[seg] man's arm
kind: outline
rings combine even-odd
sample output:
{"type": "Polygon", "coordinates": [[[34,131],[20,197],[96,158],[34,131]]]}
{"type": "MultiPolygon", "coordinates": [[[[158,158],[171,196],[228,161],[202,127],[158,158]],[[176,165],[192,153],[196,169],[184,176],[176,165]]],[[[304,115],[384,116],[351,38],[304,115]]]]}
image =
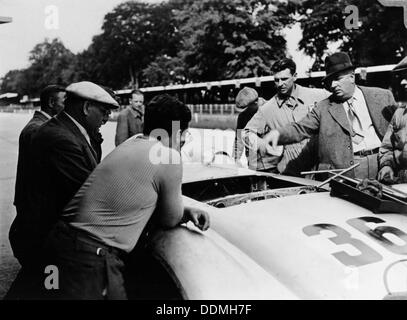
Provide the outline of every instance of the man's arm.
{"type": "Polygon", "coordinates": [[[209,226],[209,215],[204,211],[190,207],[184,207],[182,199],[181,185],[182,183],[182,165],[180,156],[178,152],[172,149],[171,150],[172,153],[170,157],[172,163],[169,162],[161,165],[160,171],[157,176],[159,189],[157,208],[159,222],[163,227],[172,228],[181,223],[192,221],[196,226],[202,230],[206,230],[209,226]]]}
{"type": "Polygon", "coordinates": [[[242,155],[244,150],[244,146],[242,140],[242,131],[243,127],[240,113],[237,120],[237,123],[235,133],[235,138],[233,150],[233,159],[236,161],[240,161],[242,155]]]}
{"type": "Polygon", "coordinates": [[[392,118],[382,142],[379,152],[378,156],[379,162],[379,166],[378,181],[394,180],[394,171],[396,168],[396,164],[394,151],[394,146],[392,142],[392,138],[394,133],[394,126],[399,113],[399,111],[396,111],[392,118]]]}
{"type": "Polygon", "coordinates": [[[127,117],[125,113],[120,112],[117,121],[116,133],[115,140],[115,145],[117,146],[123,142],[128,139],[128,128],[127,117]]]}
{"type": "Polygon", "coordinates": [[[310,138],[313,134],[317,134],[319,130],[321,114],[320,108],[322,107],[317,106],[306,115],[302,120],[297,123],[292,123],[283,127],[278,128],[277,130],[273,130],[267,134],[264,138],[265,142],[272,145],[273,147],[277,147],[278,144],[283,145],[295,143],[299,142],[307,138],[310,138]]]}
{"type": "Polygon", "coordinates": [[[271,155],[275,155],[275,151],[270,147],[262,137],[266,134],[266,129],[268,126],[267,122],[265,121],[265,117],[260,108],[247,124],[241,133],[241,141],[252,150],[258,151],[262,157],[267,154],[271,155]]]}

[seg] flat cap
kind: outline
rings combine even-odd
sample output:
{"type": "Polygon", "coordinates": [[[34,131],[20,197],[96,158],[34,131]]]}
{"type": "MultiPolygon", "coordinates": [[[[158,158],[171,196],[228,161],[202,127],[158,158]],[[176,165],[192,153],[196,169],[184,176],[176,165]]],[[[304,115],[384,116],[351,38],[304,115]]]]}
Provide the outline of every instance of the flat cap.
{"type": "Polygon", "coordinates": [[[395,72],[407,70],[407,56],[399,62],[393,69],[393,72],[395,72]]]}
{"type": "Polygon", "coordinates": [[[96,102],[104,104],[113,109],[118,108],[119,106],[118,102],[105,90],[100,86],[94,83],[87,81],[83,81],[81,82],[73,83],[66,87],[66,92],[73,94],[79,97],[87,100],[91,100],[96,102]]]}
{"type": "Polygon", "coordinates": [[[245,108],[250,104],[254,102],[258,99],[258,94],[256,90],[252,88],[248,87],[243,87],[238,93],[236,97],[236,107],[239,108],[245,108]]]}

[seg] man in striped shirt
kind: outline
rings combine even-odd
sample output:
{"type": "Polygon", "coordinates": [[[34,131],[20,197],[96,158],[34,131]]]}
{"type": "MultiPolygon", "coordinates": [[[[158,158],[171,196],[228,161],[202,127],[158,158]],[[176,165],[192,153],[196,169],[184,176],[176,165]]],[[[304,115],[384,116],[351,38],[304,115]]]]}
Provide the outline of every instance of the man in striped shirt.
{"type": "Polygon", "coordinates": [[[206,230],[209,226],[209,217],[206,212],[183,205],[181,193],[182,169],[180,151],[191,116],[189,109],[182,103],[176,99],[167,95],[160,95],[153,99],[146,108],[144,134],[128,140],[121,144],[100,163],[65,209],[60,220],[49,237],[48,246],[52,264],[59,268],[59,290],[55,290],[56,298],[61,299],[126,299],[123,276],[123,259],[135,246],[148,222],[152,220],[163,227],[170,228],[191,220],[200,230],[206,230]]]}

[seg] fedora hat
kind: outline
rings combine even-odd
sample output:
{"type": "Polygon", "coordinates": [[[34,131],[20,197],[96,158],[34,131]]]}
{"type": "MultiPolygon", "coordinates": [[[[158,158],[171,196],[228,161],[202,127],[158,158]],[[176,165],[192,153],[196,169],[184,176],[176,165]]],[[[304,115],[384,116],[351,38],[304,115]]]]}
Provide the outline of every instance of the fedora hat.
{"type": "Polygon", "coordinates": [[[392,71],[394,72],[405,71],[407,70],[407,56],[399,62],[393,69],[392,71]]]}
{"type": "Polygon", "coordinates": [[[353,70],[356,68],[352,63],[349,56],[346,53],[342,52],[338,52],[326,57],[325,62],[325,67],[326,75],[322,80],[324,81],[339,73],[343,71],[349,70],[353,70]]]}

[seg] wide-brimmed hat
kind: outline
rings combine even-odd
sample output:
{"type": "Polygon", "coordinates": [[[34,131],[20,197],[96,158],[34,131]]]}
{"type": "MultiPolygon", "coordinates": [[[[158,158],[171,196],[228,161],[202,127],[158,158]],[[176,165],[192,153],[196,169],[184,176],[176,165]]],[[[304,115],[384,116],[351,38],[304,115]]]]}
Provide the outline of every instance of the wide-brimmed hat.
{"type": "Polygon", "coordinates": [[[393,69],[392,71],[394,72],[407,71],[407,56],[401,60],[393,69]]]}
{"type": "Polygon", "coordinates": [[[77,96],[86,100],[91,100],[103,104],[112,109],[115,109],[119,107],[118,102],[104,89],[100,86],[94,83],[87,81],[81,81],[83,82],[72,83],[66,88],[66,92],[77,96]]]}
{"type": "Polygon", "coordinates": [[[325,66],[326,76],[321,80],[325,81],[339,73],[343,71],[349,70],[353,70],[356,68],[352,63],[349,56],[346,53],[342,52],[338,52],[326,57],[325,62],[325,66]]]}
{"type": "Polygon", "coordinates": [[[241,109],[245,108],[250,104],[258,100],[258,94],[256,90],[252,88],[248,87],[243,87],[238,93],[236,97],[236,107],[241,109]]]}

